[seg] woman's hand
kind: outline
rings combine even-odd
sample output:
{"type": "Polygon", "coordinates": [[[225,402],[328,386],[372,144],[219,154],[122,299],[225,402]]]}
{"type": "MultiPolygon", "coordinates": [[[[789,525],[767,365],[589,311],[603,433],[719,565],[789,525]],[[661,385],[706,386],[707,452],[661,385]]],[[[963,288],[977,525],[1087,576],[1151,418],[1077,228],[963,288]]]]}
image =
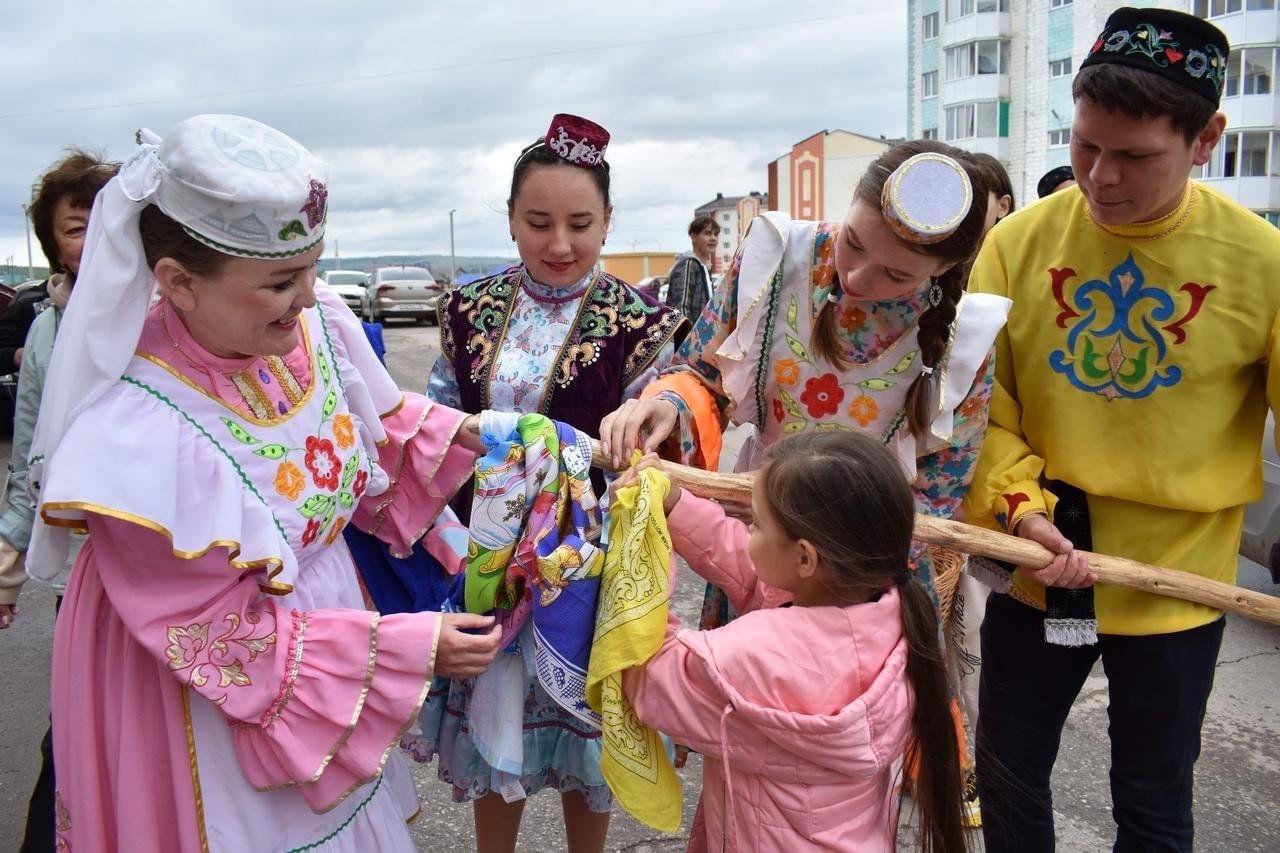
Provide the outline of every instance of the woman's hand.
{"type": "MultiPolygon", "coordinates": [[[[663,470],[663,462],[655,453],[648,453],[635,464],[620,474],[609,487],[609,505],[612,506],[615,502],[618,490],[639,483],[639,471],[648,468],[663,470]]],[[[673,482],[664,500],[664,514],[669,515],[682,496],[682,489],[673,482]]]]}
{"type": "Polygon", "coordinates": [[[678,425],[679,411],[675,403],[659,398],[643,400],[631,399],[602,420],[600,426],[601,451],[610,457],[615,468],[637,448],[649,453],[656,451],[678,425]]]}
{"type": "Polygon", "coordinates": [[[482,457],[487,451],[481,436],[481,420],[480,415],[473,414],[468,416],[463,420],[454,437],[454,443],[482,457]]]}
{"type": "Polygon", "coordinates": [[[9,605],[0,605],[0,629],[8,628],[11,623],[19,613],[17,603],[9,605]]]}
{"type": "Polygon", "coordinates": [[[495,624],[494,617],[468,613],[449,613],[442,616],[443,622],[440,633],[434,669],[434,674],[442,677],[462,679],[478,675],[486,669],[493,660],[501,646],[502,632],[501,625],[495,624]],[[468,633],[469,630],[489,628],[485,633],[468,633]]]}
{"type": "Polygon", "coordinates": [[[1076,551],[1072,543],[1043,515],[1033,514],[1020,520],[1015,529],[1016,536],[1037,542],[1057,555],[1048,565],[1038,570],[1031,570],[1022,566],[1022,571],[1031,579],[1045,586],[1073,589],[1091,586],[1097,581],[1097,576],[1091,570],[1084,552],[1076,551]]]}

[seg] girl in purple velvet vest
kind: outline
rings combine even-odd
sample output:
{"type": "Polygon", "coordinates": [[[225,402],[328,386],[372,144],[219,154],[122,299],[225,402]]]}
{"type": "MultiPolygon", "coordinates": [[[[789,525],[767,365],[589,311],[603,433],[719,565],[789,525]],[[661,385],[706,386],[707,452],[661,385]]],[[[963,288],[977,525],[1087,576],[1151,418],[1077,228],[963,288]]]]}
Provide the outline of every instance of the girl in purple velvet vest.
{"type": "MultiPolygon", "coordinates": [[[[609,167],[603,156],[609,133],[594,123],[573,116],[557,115],[544,139],[526,148],[516,161],[508,203],[509,223],[522,263],[501,273],[451,291],[439,302],[442,354],[431,373],[428,394],[435,400],[473,413],[488,409],[545,414],[596,437],[602,417],[632,397],[669,365],[688,325],[682,316],[596,268],[611,216],[609,167]]],[[[524,768],[518,790],[493,790],[491,770],[472,744],[469,725],[471,682],[455,681],[434,689],[423,714],[423,737],[411,749],[423,761],[440,753],[439,776],[453,785],[455,800],[474,802],[478,851],[514,851],[525,796],[548,786],[560,790],[570,851],[603,851],[612,797],[600,771],[601,735],[561,709],[530,678],[524,716],[524,768]]]]}

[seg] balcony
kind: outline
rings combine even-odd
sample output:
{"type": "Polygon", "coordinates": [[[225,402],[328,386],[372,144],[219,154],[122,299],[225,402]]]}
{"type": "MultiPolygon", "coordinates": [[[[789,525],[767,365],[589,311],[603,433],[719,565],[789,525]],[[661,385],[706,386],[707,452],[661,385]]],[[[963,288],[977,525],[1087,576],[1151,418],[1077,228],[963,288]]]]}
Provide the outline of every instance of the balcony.
{"type": "Polygon", "coordinates": [[[1009,100],[1010,83],[1008,74],[978,74],[953,80],[944,81],[941,88],[941,104],[945,105],[968,101],[993,100],[1009,100]]]}
{"type": "Polygon", "coordinates": [[[975,40],[998,39],[1009,39],[1012,35],[1011,18],[1009,12],[981,12],[944,22],[941,29],[941,42],[944,47],[975,40]]]}
{"type": "Polygon", "coordinates": [[[1280,124],[1280,93],[1223,97],[1221,107],[1227,118],[1227,129],[1262,128],[1276,127],[1280,124]]]}
{"type": "Polygon", "coordinates": [[[1242,205],[1254,210],[1280,210],[1280,176],[1257,176],[1251,177],[1203,178],[1202,182],[1207,186],[1222,192],[1242,205]]]}
{"type": "MultiPolygon", "coordinates": [[[[1210,22],[1223,31],[1233,50],[1248,45],[1274,43],[1280,40],[1280,14],[1277,10],[1261,9],[1259,10],[1248,10],[1210,18],[1210,22]]],[[[944,29],[943,38],[947,35],[944,29]]]]}

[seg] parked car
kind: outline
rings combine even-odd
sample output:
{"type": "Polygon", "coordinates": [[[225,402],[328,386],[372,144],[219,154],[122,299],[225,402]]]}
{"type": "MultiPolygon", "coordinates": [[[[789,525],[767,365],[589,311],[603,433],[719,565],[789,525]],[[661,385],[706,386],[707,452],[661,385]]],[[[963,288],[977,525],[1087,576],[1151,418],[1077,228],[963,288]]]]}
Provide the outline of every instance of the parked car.
{"type": "Polygon", "coordinates": [[[1269,569],[1274,583],[1280,583],[1280,459],[1277,455],[1273,435],[1275,427],[1274,417],[1268,415],[1262,450],[1262,466],[1264,493],[1259,501],[1246,506],[1244,526],[1240,548],[1241,554],[1269,569]]]}
{"type": "Polygon", "coordinates": [[[374,271],[362,298],[362,315],[367,322],[378,322],[394,318],[407,318],[422,322],[429,322],[435,319],[437,303],[443,288],[425,267],[399,265],[382,267],[374,271]]]}
{"type": "Polygon", "coordinates": [[[665,302],[668,289],[668,281],[666,276],[651,276],[640,280],[634,286],[635,289],[643,293],[660,302],[665,302]]]}
{"type": "Polygon", "coordinates": [[[360,312],[363,299],[370,277],[368,273],[350,270],[330,270],[324,274],[324,282],[333,290],[340,295],[344,302],[356,313],[360,312]]]}

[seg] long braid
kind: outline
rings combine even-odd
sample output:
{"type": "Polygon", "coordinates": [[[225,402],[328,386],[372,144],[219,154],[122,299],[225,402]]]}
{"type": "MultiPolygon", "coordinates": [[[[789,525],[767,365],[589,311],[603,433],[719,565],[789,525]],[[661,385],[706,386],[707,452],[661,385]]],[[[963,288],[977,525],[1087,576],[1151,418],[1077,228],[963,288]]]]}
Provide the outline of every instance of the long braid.
{"type": "Polygon", "coordinates": [[[932,281],[943,291],[941,301],[936,306],[930,305],[920,316],[918,322],[918,340],[921,362],[927,372],[916,377],[908,391],[905,407],[909,431],[917,438],[926,435],[936,397],[934,390],[941,381],[940,368],[944,358],[967,275],[967,264],[957,264],[932,281]]]}

